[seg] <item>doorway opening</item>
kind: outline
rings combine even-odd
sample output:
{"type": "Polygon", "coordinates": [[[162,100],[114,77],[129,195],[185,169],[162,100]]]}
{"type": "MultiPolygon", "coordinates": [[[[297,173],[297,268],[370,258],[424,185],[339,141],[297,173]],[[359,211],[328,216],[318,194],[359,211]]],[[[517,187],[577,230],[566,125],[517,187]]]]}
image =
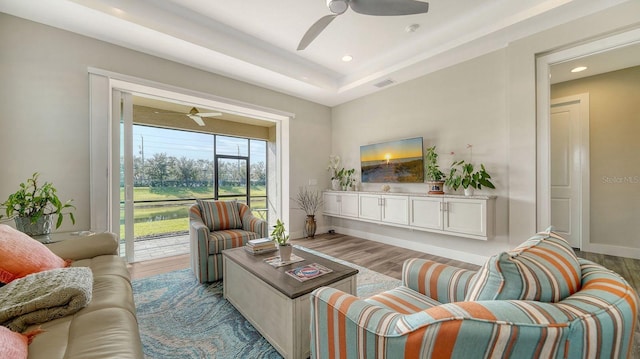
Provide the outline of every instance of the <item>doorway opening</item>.
{"type": "MultiPolygon", "coordinates": [[[[640,248],[633,238],[640,228],[637,220],[637,200],[630,193],[639,193],[636,188],[640,183],[636,168],[640,165],[633,149],[638,143],[633,135],[638,122],[634,115],[638,110],[636,98],[640,91],[640,29],[636,29],[542,56],[537,59],[537,225],[540,231],[557,221],[552,216],[554,204],[553,193],[553,168],[557,166],[552,153],[553,132],[552,123],[554,101],[562,102],[570,97],[580,97],[580,93],[588,93],[586,109],[578,111],[589,113],[589,123],[579,135],[588,146],[587,152],[575,155],[586,167],[582,173],[581,218],[582,222],[579,228],[582,250],[586,251],[623,257],[640,258],[640,248]],[[586,65],[589,71],[574,73],[571,69],[586,65]]],[[[565,228],[569,228],[570,220],[558,222],[565,228]]],[[[563,205],[569,208],[571,201],[566,200],[563,205]]]]}
{"type": "MultiPolygon", "coordinates": [[[[190,134],[212,136],[212,147],[216,144],[215,136],[227,138],[227,142],[243,141],[247,143],[246,153],[238,155],[238,143],[230,153],[221,153],[216,157],[215,146],[211,156],[211,198],[221,196],[242,197],[257,208],[258,215],[264,216],[270,224],[277,218],[288,220],[289,208],[283,204],[289,195],[288,187],[289,177],[283,175],[289,172],[289,120],[293,118],[293,114],[171,86],[97,69],[90,69],[91,136],[91,229],[95,231],[108,231],[119,233],[121,226],[122,201],[124,205],[125,229],[121,254],[130,262],[136,261],[134,247],[135,207],[134,152],[141,152],[142,139],[135,135],[140,143],[134,146],[134,104],[146,107],[146,113],[158,112],[157,116],[148,116],[135,125],[179,131],[190,134]],[[219,184],[230,185],[229,176],[215,177],[215,168],[228,165],[215,162],[225,156],[232,161],[235,169],[245,167],[233,180],[239,183],[245,178],[246,185],[243,190],[235,188],[229,193],[214,187],[219,184]],[[223,118],[204,118],[205,127],[187,115],[194,106],[201,112],[220,112],[223,118]],[[264,166],[265,186],[257,190],[261,176],[250,176],[252,166],[264,166]],[[258,164],[260,156],[250,154],[259,148],[263,149],[264,165],[258,164]],[[138,98],[163,104],[158,106],[138,103],[138,98]]],[[[152,158],[147,146],[149,142],[145,139],[145,163],[152,158]]],[[[148,172],[142,170],[147,184],[151,179],[148,172]]],[[[175,198],[177,203],[185,198],[175,198]]],[[[138,153],[140,163],[143,155],[138,153]]],[[[224,141],[217,141],[221,146],[224,141]]]]}

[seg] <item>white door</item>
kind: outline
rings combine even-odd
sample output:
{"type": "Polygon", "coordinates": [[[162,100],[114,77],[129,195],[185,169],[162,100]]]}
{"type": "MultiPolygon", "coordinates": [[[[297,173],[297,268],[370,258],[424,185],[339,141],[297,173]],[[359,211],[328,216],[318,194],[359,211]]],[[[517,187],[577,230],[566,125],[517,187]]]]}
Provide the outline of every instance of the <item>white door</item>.
{"type": "Polygon", "coordinates": [[[381,220],[384,222],[394,223],[397,224],[408,225],[409,221],[408,210],[408,196],[386,196],[382,196],[382,207],[381,220]]]}
{"type": "Polygon", "coordinates": [[[445,204],[443,227],[445,231],[474,235],[485,237],[487,236],[487,201],[478,199],[467,199],[445,198],[444,202],[445,204]]]}
{"type": "Polygon", "coordinates": [[[325,215],[326,214],[334,215],[338,215],[340,214],[340,210],[339,195],[334,193],[324,193],[323,196],[324,196],[323,200],[324,204],[323,207],[325,215]]]}
{"type": "Polygon", "coordinates": [[[364,219],[377,220],[378,222],[381,218],[381,196],[377,195],[359,194],[359,213],[358,217],[364,219]]]}
{"type": "Polygon", "coordinates": [[[550,195],[551,224],[556,232],[565,238],[573,248],[581,248],[582,220],[582,209],[581,180],[582,175],[581,150],[580,101],[552,103],[551,112],[551,125],[550,130],[551,134],[550,153],[551,163],[550,184],[551,188],[550,195]]]}
{"type": "Polygon", "coordinates": [[[354,193],[341,193],[340,196],[340,213],[342,216],[353,217],[358,218],[358,194],[354,193]]]}
{"type": "Polygon", "coordinates": [[[409,203],[410,209],[410,225],[412,226],[424,228],[442,230],[443,228],[443,202],[441,198],[431,197],[410,197],[409,203]]]}
{"type": "Polygon", "coordinates": [[[118,179],[112,183],[117,184],[118,187],[112,188],[113,198],[115,204],[112,209],[113,213],[112,218],[112,231],[119,234],[121,241],[124,237],[125,247],[125,256],[128,263],[134,262],[134,209],[133,186],[133,142],[132,138],[133,114],[133,97],[131,93],[124,92],[117,90],[113,90],[113,124],[119,128],[120,135],[117,141],[117,155],[118,165],[119,171],[113,171],[111,175],[118,179]],[[124,231],[121,231],[121,223],[124,223],[124,231]]]}

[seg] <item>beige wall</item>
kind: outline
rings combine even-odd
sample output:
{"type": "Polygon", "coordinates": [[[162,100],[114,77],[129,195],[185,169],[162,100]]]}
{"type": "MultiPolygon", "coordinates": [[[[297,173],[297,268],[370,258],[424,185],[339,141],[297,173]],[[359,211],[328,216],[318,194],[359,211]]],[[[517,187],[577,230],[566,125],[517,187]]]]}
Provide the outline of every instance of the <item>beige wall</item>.
{"type": "MultiPolygon", "coordinates": [[[[349,223],[354,221],[343,221],[340,225],[419,243],[427,240],[429,245],[456,251],[461,248],[476,255],[488,256],[507,247],[507,198],[508,194],[507,159],[506,91],[505,51],[498,51],[366,97],[335,107],[332,113],[333,129],[332,134],[333,150],[341,155],[347,167],[359,168],[359,147],[363,145],[411,137],[423,137],[424,147],[437,146],[441,168],[446,172],[452,161],[461,159],[469,160],[468,143],[473,146],[473,163],[484,163],[498,190],[483,190],[478,193],[497,195],[496,237],[488,242],[423,232],[416,232],[369,224],[349,223]]],[[[413,192],[424,193],[428,191],[426,184],[392,184],[391,192],[413,192]]],[[[380,190],[380,184],[362,184],[363,190],[380,190]]]]}
{"type": "MultiPolygon", "coordinates": [[[[41,178],[54,183],[58,188],[61,199],[73,198],[76,206],[77,225],[73,228],[68,221],[60,230],[89,229],[89,95],[88,66],[132,76],[292,113],[296,116],[290,125],[290,174],[290,192],[294,195],[299,186],[309,183],[309,179],[317,179],[321,189],[329,186],[324,164],[330,152],[330,109],[325,106],[144,54],[68,32],[0,13],[0,166],[0,199],[4,200],[23,181],[35,171],[41,172],[41,178]]],[[[289,223],[291,232],[303,233],[304,213],[293,209],[289,223]]]]}
{"type": "Polygon", "coordinates": [[[552,99],[585,93],[589,93],[590,207],[590,242],[595,243],[636,248],[640,248],[640,178],[640,66],[553,85],[550,90],[552,99]]]}

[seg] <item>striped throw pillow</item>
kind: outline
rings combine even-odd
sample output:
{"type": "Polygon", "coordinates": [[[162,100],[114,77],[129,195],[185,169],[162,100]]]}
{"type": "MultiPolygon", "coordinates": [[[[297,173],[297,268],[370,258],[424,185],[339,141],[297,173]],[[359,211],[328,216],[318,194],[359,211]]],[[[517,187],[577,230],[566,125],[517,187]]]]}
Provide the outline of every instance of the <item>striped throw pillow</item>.
{"type": "Polygon", "coordinates": [[[469,301],[482,300],[530,300],[546,302],[558,302],[578,291],[581,283],[581,271],[578,259],[570,245],[561,237],[552,231],[551,227],[544,232],[539,233],[529,239],[513,250],[499,254],[490,258],[480,270],[472,283],[465,299],[469,301]]]}
{"type": "Polygon", "coordinates": [[[235,229],[242,228],[242,223],[239,214],[237,203],[236,201],[214,201],[196,200],[201,209],[202,218],[206,226],[212,231],[235,229]]]}

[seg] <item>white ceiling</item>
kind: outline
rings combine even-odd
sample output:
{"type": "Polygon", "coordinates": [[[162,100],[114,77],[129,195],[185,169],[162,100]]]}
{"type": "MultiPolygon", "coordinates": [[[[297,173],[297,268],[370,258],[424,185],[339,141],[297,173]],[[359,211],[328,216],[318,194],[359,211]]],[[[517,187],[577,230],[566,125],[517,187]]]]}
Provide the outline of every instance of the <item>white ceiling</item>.
{"type": "Polygon", "coordinates": [[[330,106],[336,105],[380,90],[375,84],[385,80],[401,83],[465,60],[503,47],[515,40],[626,1],[618,0],[431,0],[428,14],[390,17],[363,16],[350,10],[333,21],[322,34],[303,51],[295,51],[298,43],[305,32],[317,19],[330,13],[324,0],[19,0],[0,0],[0,11],[112,43],[330,106]],[[405,28],[413,23],[421,26],[415,33],[406,32],[405,28]],[[346,63],[340,60],[345,53],[354,57],[353,61],[346,63]]]}

